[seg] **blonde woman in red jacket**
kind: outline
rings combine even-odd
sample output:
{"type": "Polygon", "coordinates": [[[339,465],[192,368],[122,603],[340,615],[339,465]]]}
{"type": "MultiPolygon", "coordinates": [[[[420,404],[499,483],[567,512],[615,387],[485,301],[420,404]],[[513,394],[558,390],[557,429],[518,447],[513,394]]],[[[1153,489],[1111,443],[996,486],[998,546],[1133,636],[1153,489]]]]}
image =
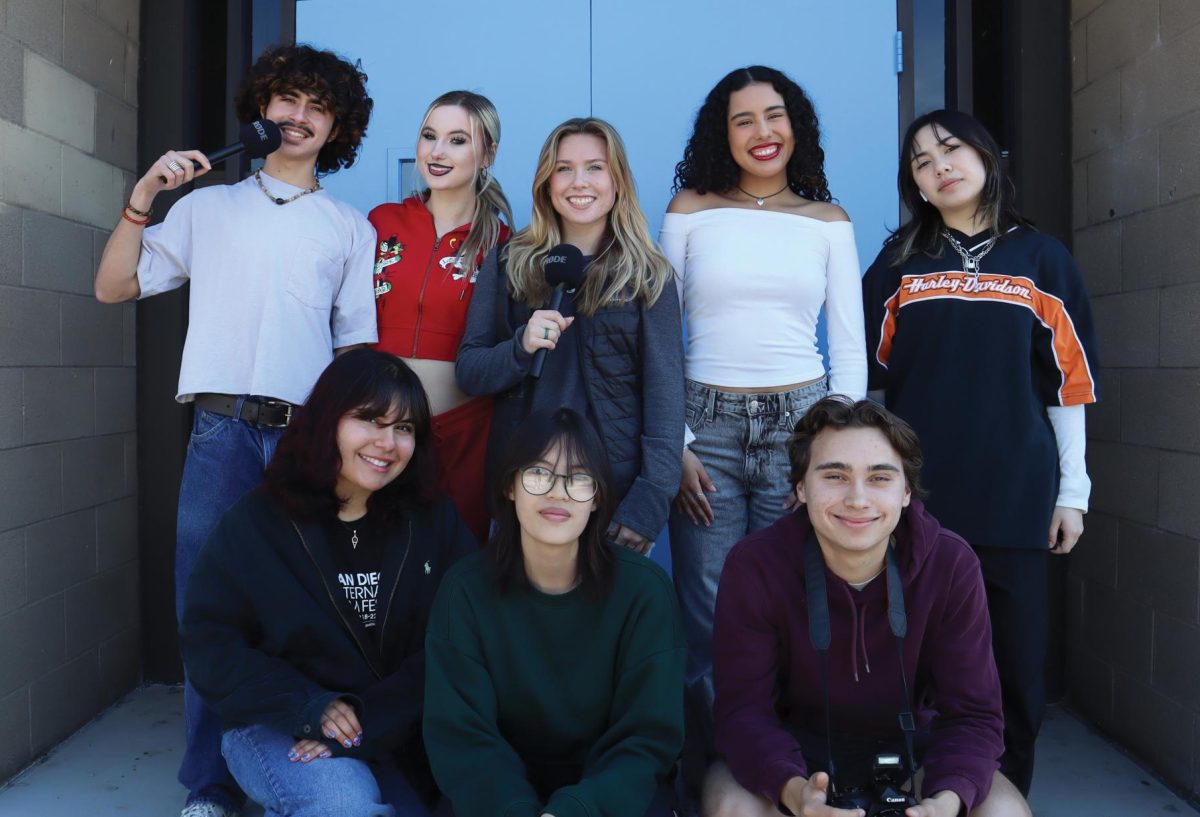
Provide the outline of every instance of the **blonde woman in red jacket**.
{"type": "Polygon", "coordinates": [[[506,196],[490,171],[499,145],[500,123],[496,108],[486,97],[467,91],[451,91],[435,99],[426,111],[418,134],[416,162],[427,189],[399,203],[380,204],[368,216],[377,233],[377,253],[374,273],[380,349],[399,356],[417,373],[428,395],[433,413],[433,431],[442,489],[451,499],[480,542],[486,537],[488,521],[484,491],[485,456],[492,411],[492,397],[470,397],[457,388],[454,363],[479,269],[485,263],[494,263],[498,245],[505,240],[513,217],[506,196]]]}

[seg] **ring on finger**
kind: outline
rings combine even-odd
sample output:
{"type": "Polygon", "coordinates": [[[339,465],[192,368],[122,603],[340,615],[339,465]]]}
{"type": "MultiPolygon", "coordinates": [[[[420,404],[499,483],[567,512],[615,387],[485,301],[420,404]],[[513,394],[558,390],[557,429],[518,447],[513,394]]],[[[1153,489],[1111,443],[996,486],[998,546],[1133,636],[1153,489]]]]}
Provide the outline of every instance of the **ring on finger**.
{"type": "Polygon", "coordinates": [[[174,172],[178,173],[183,171],[182,165],[178,161],[172,160],[168,163],[167,167],[174,172]]]}
{"type": "Polygon", "coordinates": [[[543,336],[545,340],[548,340],[550,336],[550,329],[547,325],[547,327],[544,327],[544,336],[543,336]]]}
{"type": "Polygon", "coordinates": [[[705,497],[703,492],[697,492],[694,496],[697,501],[702,501],[705,497]]]}

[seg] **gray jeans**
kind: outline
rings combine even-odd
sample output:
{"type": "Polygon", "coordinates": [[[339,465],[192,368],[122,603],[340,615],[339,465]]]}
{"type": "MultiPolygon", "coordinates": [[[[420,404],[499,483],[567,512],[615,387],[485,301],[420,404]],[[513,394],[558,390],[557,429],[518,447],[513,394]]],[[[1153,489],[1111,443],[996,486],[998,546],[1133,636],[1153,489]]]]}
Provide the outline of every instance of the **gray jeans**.
{"type": "Polygon", "coordinates": [[[782,516],[784,503],[791,490],[786,442],[794,426],[810,406],[829,392],[826,378],[790,392],[755,394],[721,392],[687,380],[685,395],[686,422],[697,438],[689,447],[703,465],[717,492],[706,494],[715,518],[711,526],[696,525],[686,516],[673,510],[669,521],[673,576],[681,605],[688,648],[687,679],[689,723],[688,750],[707,752],[711,745],[712,667],[712,626],[718,581],[727,554],[743,536],[769,525],[782,516]]]}

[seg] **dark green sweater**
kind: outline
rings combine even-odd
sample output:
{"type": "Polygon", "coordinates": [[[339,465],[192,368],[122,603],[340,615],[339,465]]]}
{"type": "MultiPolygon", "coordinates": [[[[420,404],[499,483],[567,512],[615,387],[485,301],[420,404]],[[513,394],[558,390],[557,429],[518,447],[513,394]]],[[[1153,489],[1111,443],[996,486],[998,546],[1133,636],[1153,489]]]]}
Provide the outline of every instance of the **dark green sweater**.
{"type": "Polygon", "coordinates": [[[613,593],[603,601],[590,601],[578,590],[554,597],[527,587],[504,594],[496,583],[489,553],[483,550],[460,561],[444,578],[431,614],[426,643],[427,668],[424,737],[435,778],[458,814],[473,817],[537,817],[545,811],[558,817],[640,817],[649,806],[659,781],[667,775],[681,748],[683,733],[682,689],[685,648],[673,586],[664,571],[646,558],[619,547],[613,593]]]}

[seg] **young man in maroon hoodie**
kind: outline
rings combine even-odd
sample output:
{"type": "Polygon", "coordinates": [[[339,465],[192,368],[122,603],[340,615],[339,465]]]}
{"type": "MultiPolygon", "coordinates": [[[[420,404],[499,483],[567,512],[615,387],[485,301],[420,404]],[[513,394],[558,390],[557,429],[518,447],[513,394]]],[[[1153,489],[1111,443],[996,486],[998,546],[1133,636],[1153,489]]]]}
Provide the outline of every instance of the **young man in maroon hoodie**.
{"type": "Polygon", "coordinates": [[[1001,704],[984,589],[977,558],[962,538],[942,528],[920,503],[920,444],[910,426],[876,403],[830,396],[815,404],[797,426],[788,447],[798,508],[771,526],[744,538],[730,553],[720,581],[714,631],[716,745],[724,760],[709,771],[702,805],[705,817],[793,814],[808,817],[862,817],[862,809],[833,807],[827,746],[833,751],[837,790],[870,785],[871,763],[879,752],[909,757],[898,715],[914,712],[919,802],[904,809],[907,817],[941,817],[1031,814],[1019,793],[997,770],[1003,749],[1001,704]],[[810,630],[810,594],[816,620],[827,609],[826,676],[810,630]],[[892,624],[898,605],[889,596],[889,584],[902,594],[907,631],[892,624]],[[823,566],[816,585],[806,585],[806,551],[810,564],[823,566]]]}

